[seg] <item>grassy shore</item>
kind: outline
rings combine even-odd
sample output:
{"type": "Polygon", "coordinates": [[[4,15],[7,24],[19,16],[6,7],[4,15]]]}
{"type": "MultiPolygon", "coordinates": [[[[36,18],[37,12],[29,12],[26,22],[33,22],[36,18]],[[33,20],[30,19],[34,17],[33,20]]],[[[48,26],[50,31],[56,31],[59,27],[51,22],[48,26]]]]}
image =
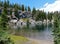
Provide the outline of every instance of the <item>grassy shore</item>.
{"type": "Polygon", "coordinates": [[[23,44],[29,41],[28,40],[28,39],[22,36],[10,35],[11,40],[13,40],[15,44],[23,44]]]}

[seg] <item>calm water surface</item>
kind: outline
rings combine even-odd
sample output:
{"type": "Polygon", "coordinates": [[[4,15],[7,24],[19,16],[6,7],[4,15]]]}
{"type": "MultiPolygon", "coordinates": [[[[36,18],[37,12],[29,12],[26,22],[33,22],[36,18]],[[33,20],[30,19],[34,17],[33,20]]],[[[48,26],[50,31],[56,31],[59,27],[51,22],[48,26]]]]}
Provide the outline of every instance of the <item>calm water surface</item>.
{"type": "Polygon", "coordinates": [[[40,26],[35,26],[37,27],[26,29],[28,28],[24,28],[20,30],[20,34],[23,35],[32,41],[39,42],[37,43],[35,44],[54,44],[53,40],[53,36],[52,33],[53,35],[52,29],[53,31],[52,26],[53,25],[45,25],[47,26],[42,25],[40,26]]]}

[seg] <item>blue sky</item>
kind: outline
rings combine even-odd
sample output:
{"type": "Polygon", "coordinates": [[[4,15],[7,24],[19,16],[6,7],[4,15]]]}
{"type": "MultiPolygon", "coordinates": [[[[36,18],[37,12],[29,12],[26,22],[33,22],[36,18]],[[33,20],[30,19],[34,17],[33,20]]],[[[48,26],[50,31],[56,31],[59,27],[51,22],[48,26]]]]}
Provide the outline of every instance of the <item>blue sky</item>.
{"type": "Polygon", "coordinates": [[[33,7],[38,8],[42,8],[45,3],[52,3],[56,0],[9,0],[11,4],[12,3],[24,4],[26,6],[30,6],[32,10],[33,7]]]}
{"type": "MultiPolygon", "coordinates": [[[[11,4],[12,3],[18,3],[20,5],[24,4],[26,6],[30,6],[31,10],[34,6],[36,9],[43,10],[46,12],[49,12],[47,11],[51,12],[54,11],[52,12],[56,11],[60,11],[60,0],[9,0],[11,4]]],[[[5,0],[0,0],[3,1],[5,0]]]]}

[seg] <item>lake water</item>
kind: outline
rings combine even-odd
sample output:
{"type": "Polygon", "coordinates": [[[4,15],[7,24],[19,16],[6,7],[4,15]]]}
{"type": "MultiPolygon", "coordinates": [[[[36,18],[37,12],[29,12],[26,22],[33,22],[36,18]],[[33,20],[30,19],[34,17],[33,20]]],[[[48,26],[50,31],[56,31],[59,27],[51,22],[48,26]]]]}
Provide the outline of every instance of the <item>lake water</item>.
{"type": "MultiPolygon", "coordinates": [[[[53,42],[53,35],[52,34],[54,34],[52,33],[52,25],[42,26],[42,27],[41,26],[37,28],[35,27],[36,29],[33,28],[32,29],[28,29],[23,31],[21,30],[23,34],[20,35],[24,35],[25,37],[29,38],[31,41],[35,41],[38,42],[39,41],[39,43],[38,44],[54,44],[54,42],[53,42]],[[40,29],[39,29],[40,28],[40,29]],[[32,29],[33,29],[33,30],[32,29]]],[[[37,43],[36,43],[37,44],[37,43]]]]}

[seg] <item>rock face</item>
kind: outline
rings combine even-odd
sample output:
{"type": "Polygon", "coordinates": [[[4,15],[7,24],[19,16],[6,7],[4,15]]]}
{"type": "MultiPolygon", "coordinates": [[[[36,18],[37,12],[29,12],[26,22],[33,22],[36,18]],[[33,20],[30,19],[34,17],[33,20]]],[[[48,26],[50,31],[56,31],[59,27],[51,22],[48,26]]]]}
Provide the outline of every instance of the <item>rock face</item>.
{"type": "MultiPolygon", "coordinates": [[[[19,19],[26,18],[30,18],[32,16],[31,13],[32,12],[23,11],[19,10],[18,13],[19,19]]],[[[16,18],[17,20],[17,17],[15,15],[15,11],[12,11],[12,18],[16,18]]]]}
{"type": "Polygon", "coordinates": [[[20,18],[30,18],[32,16],[31,13],[32,12],[23,11],[21,12],[20,10],[19,14],[20,18]]]}
{"type": "MultiPolygon", "coordinates": [[[[25,27],[27,26],[27,21],[26,19],[28,18],[24,19],[26,18],[18,20],[16,19],[11,19],[10,22],[11,23],[18,27],[22,27],[20,28],[25,27]]],[[[48,23],[49,24],[45,19],[42,23],[42,21],[36,21],[30,18],[28,20],[29,20],[29,24],[28,22],[30,28],[33,27],[35,27],[37,25],[42,25],[42,24],[46,25],[48,23]]]]}
{"type": "MultiPolygon", "coordinates": [[[[18,10],[17,14],[18,13],[17,15],[20,17],[18,18],[30,18],[32,15],[30,11],[26,11],[18,10]]],[[[8,16],[9,14],[12,18],[16,18],[15,13],[15,8],[8,8],[6,9],[7,11],[8,16]],[[13,16],[11,16],[11,15],[12,15],[13,16]]],[[[3,11],[4,7],[0,7],[0,15],[3,11]]]]}
{"type": "Polygon", "coordinates": [[[17,26],[22,28],[22,27],[26,26],[26,22],[22,21],[24,20],[20,20],[17,22],[17,26]]]}

